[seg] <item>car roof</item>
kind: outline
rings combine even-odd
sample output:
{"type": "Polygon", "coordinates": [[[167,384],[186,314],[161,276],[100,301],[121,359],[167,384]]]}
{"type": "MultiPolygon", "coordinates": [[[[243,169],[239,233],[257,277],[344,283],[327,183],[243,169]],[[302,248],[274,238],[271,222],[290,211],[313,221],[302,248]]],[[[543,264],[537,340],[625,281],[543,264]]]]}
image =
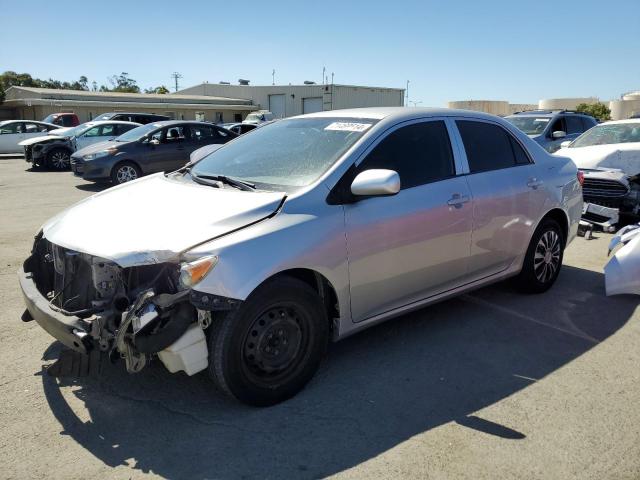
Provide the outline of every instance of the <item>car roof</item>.
{"type": "Polygon", "coordinates": [[[80,125],[91,125],[91,126],[107,124],[115,124],[132,125],[141,126],[142,124],[135,122],[126,121],[114,120],[100,120],[96,121],[92,121],[86,122],[80,125]]]}
{"type": "Polygon", "coordinates": [[[152,113],[142,112],[126,112],[119,111],[115,112],[107,112],[100,114],[99,115],[99,116],[106,115],[117,115],[121,114],[126,115],[134,115],[147,116],[166,117],[166,115],[152,113]]]}
{"type": "Polygon", "coordinates": [[[213,126],[217,126],[208,122],[204,122],[192,120],[162,120],[160,121],[155,121],[146,125],[152,125],[160,127],[177,125],[190,124],[204,125],[213,126]]]}
{"type": "Polygon", "coordinates": [[[46,122],[34,120],[24,119],[15,119],[11,120],[8,120],[0,121],[0,125],[4,125],[16,122],[25,122],[34,123],[42,125],[53,126],[58,127],[60,126],[56,125],[46,122]]]}
{"type": "Polygon", "coordinates": [[[640,124],[640,118],[635,118],[637,119],[628,119],[609,121],[604,122],[600,125],[622,124],[640,124]]]}
{"type": "Polygon", "coordinates": [[[367,108],[360,108],[333,110],[313,113],[298,116],[292,118],[359,118],[377,120],[387,119],[392,120],[410,120],[428,117],[460,116],[496,120],[496,116],[482,112],[457,109],[441,108],[419,107],[369,107],[367,108]]]}
{"type": "Polygon", "coordinates": [[[547,117],[552,117],[558,115],[577,115],[589,117],[594,118],[592,115],[582,112],[567,110],[531,110],[527,111],[516,112],[507,116],[514,117],[533,116],[546,118],[547,117]]]}

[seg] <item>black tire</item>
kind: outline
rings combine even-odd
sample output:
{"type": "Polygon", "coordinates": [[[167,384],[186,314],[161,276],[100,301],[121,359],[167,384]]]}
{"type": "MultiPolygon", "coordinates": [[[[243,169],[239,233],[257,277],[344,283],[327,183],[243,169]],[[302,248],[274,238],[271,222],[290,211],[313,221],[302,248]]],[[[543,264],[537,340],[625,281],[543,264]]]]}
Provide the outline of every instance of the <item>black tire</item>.
{"type": "Polygon", "coordinates": [[[565,243],[565,239],[559,224],[554,220],[549,218],[542,221],[535,231],[528,248],[520,274],[516,278],[516,285],[519,290],[526,293],[542,293],[548,290],[555,282],[561,270],[565,243]]]}
{"type": "Polygon", "coordinates": [[[70,168],[70,160],[71,152],[64,148],[55,148],[47,154],[47,163],[48,167],[57,170],[64,170],[70,168]]]}
{"type": "Polygon", "coordinates": [[[137,165],[132,162],[124,161],[117,164],[112,168],[111,175],[111,180],[113,184],[117,185],[140,178],[142,174],[140,169],[137,165]]]}
{"type": "Polygon", "coordinates": [[[209,374],[220,391],[244,403],[255,406],[268,406],[287,400],[300,391],[315,374],[326,351],[329,338],[329,322],[321,299],[307,284],[290,277],[281,277],[267,282],[250,295],[237,310],[214,317],[209,337],[209,374]]]}

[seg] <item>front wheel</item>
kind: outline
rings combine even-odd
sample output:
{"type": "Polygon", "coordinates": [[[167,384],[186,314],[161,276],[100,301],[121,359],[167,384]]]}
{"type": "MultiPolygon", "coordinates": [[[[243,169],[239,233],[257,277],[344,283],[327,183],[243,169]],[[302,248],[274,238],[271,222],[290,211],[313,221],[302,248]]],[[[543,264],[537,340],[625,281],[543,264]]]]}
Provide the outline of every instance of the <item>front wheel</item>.
{"type": "Polygon", "coordinates": [[[62,170],[70,168],[70,152],[63,148],[56,148],[51,151],[47,156],[47,162],[50,167],[57,170],[62,170]]]}
{"type": "Polygon", "coordinates": [[[222,392],[250,405],[265,406],[276,404],[293,396],[305,386],[315,373],[325,352],[329,337],[329,324],[323,304],[317,293],[306,284],[294,278],[284,277],[269,281],[259,288],[236,310],[213,320],[209,341],[209,372],[214,382],[222,392]]]}
{"type": "Polygon", "coordinates": [[[547,291],[555,282],[559,274],[562,265],[565,240],[559,224],[554,219],[545,219],[538,227],[533,235],[524,260],[522,270],[516,279],[516,285],[522,291],[529,293],[541,293],[547,291]]]}
{"type": "Polygon", "coordinates": [[[141,172],[138,166],[130,162],[121,162],[115,166],[112,170],[111,175],[111,179],[113,183],[117,185],[125,183],[130,181],[135,180],[141,176],[141,172]]]}

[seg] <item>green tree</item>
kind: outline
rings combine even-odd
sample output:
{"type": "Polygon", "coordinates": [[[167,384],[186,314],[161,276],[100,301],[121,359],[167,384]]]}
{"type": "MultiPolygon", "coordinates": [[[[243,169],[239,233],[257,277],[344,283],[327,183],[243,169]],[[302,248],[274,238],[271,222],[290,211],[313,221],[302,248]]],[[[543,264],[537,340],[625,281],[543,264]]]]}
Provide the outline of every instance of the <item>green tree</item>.
{"type": "Polygon", "coordinates": [[[18,73],[11,71],[6,71],[0,75],[0,86],[5,90],[12,86],[18,86],[61,89],[84,90],[88,90],[88,80],[86,76],[81,76],[78,81],[70,82],[55,80],[54,79],[42,80],[37,78],[33,78],[30,74],[24,73],[18,73]]]}
{"type": "Polygon", "coordinates": [[[145,89],[145,93],[150,94],[166,94],[170,93],[169,89],[166,86],[163,85],[159,86],[158,87],[145,89]]]}
{"type": "Polygon", "coordinates": [[[104,85],[100,86],[100,91],[106,91],[132,93],[140,93],[140,89],[137,84],[135,80],[129,77],[127,72],[123,72],[119,75],[115,75],[108,78],[109,83],[113,86],[109,88],[104,85]]]}
{"type": "Polygon", "coordinates": [[[0,84],[0,104],[2,104],[4,102],[5,98],[5,92],[2,86],[0,84]]]}
{"type": "Polygon", "coordinates": [[[576,109],[579,112],[585,113],[594,117],[600,121],[605,121],[611,119],[611,111],[604,103],[600,102],[595,103],[591,104],[582,103],[577,106],[576,109]]]}

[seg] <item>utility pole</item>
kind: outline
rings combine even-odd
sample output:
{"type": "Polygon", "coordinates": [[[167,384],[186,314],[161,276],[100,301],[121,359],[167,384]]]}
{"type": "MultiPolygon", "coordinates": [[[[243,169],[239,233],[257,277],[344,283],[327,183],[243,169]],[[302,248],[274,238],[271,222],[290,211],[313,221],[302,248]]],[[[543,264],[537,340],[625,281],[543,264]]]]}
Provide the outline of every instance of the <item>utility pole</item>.
{"type": "Polygon", "coordinates": [[[180,73],[176,72],[175,72],[171,74],[171,77],[174,78],[175,84],[175,91],[177,92],[179,88],[178,79],[183,77],[182,76],[180,73]]]}
{"type": "Polygon", "coordinates": [[[322,75],[322,82],[324,86],[325,83],[325,74],[326,68],[327,67],[323,66],[322,75]]]}
{"type": "Polygon", "coordinates": [[[335,84],[334,83],[334,72],[332,72],[331,75],[331,85],[335,84]]]}
{"type": "Polygon", "coordinates": [[[274,68],[272,71],[272,85],[275,85],[275,72],[276,72],[274,68]]]}

